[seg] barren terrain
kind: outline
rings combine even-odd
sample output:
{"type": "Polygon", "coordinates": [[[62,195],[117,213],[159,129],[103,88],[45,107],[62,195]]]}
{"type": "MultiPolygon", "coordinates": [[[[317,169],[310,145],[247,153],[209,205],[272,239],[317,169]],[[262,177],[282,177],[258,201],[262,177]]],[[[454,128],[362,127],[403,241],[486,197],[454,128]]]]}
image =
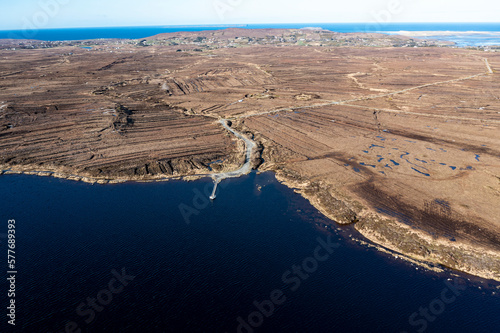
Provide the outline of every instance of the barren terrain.
{"type": "MultiPolygon", "coordinates": [[[[296,189],[323,213],[338,223],[353,223],[364,236],[378,244],[416,259],[433,262],[488,278],[500,280],[500,125],[500,54],[447,47],[395,47],[385,44],[388,38],[370,35],[370,45],[382,39],[381,46],[302,46],[281,30],[279,46],[268,43],[252,44],[247,41],[272,35],[272,31],[258,32],[230,29],[216,47],[201,47],[195,33],[185,33],[194,41],[178,46],[164,41],[181,37],[163,35],[146,39],[156,45],[133,42],[101,42],[90,50],[70,45],[54,45],[46,49],[5,49],[0,51],[0,162],[3,172],[36,172],[93,182],[203,175],[240,168],[245,159],[245,145],[222,126],[218,119],[231,119],[232,126],[258,143],[261,156],[254,156],[253,166],[261,170],[274,170],[281,181],[296,189]],[[246,39],[245,45],[233,44],[246,39]]],[[[305,35],[304,43],[314,43],[305,35]]],[[[353,37],[338,35],[337,40],[353,37]]]]}

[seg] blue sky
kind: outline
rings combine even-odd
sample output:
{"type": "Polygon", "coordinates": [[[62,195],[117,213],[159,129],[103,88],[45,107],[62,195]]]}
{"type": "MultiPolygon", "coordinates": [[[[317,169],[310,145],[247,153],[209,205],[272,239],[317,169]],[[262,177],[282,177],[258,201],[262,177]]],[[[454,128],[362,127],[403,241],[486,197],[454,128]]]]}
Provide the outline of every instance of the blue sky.
{"type": "Polygon", "coordinates": [[[365,0],[192,0],[0,0],[0,29],[4,30],[11,29],[124,26],[232,24],[262,23],[380,22],[499,22],[500,1],[494,0],[365,0]]]}

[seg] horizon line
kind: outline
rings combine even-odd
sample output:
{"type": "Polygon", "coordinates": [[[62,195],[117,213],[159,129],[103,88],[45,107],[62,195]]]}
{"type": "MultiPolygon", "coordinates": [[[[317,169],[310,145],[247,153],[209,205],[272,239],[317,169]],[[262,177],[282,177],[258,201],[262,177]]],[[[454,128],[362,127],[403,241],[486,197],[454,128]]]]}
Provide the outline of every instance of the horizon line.
{"type": "MultiPolygon", "coordinates": [[[[223,24],[189,24],[167,25],[159,24],[161,25],[135,25],[113,26],[91,26],[69,27],[45,28],[40,28],[35,30],[52,30],[75,29],[84,29],[129,28],[170,28],[193,27],[215,27],[225,28],[240,27],[252,25],[267,25],[308,24],[314,25],[327,24],[337,24],[341,25],[346,24],[374,24],[382,26],[402,24],[421,24],[425,25],[436,24],[482,24],[487,25],[496,24],[500,25],[500,22],[427,22],[389,22],[385,23],[373,22],[363,22],[299,22],[277,23],[245,23],[223,24]]],[[[12,29],[8,29],[0,28],[0,31],[22,31],[27,30],[22,28],[12,29]]]]}

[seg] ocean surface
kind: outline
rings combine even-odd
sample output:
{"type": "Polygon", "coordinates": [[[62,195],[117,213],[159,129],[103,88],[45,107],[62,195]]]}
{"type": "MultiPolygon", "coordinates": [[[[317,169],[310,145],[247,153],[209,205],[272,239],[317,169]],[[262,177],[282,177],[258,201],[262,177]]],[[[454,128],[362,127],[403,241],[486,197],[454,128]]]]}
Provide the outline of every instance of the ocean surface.
{"type": "Polygon", "coordinates": [[[445,32],[438,39],[453,41],[462,46],[500,45],[500,35],[494,33],[500,32],[500,23],[378,23],[374,21],[366,23],[323,23],[283,24],[263,24],[229,25],[189,26],[164,26],[130,27],[84,28],[54,29],[28,29],[22,30],[0,31],[0,39],[10,38],[19,39],[35,39],[51,41],[64,40],[77,40],[107,38],[118,38],[137,39],[151,36],[161,33],[184,31],[218,30],[230,27],[236,27],[249,29],[266,28],[291,28],[320,27],[327,30],[346,33],[353,32],[369,32],[396,33],[400,31],[436,31],[445,32]],[[482,32],[482,34],[462,34],[465,32],[482,32]]]}
{"type": "MultiPolygon", "coordinates": [[[[498,332],[500,327],[500,291],[494,283],[454,272],[434,273],[352,241],[348,235],[357,235],[353,227],[324,228],[325,219],[304,199],[276,181],[272,173],[252,174],[244,177],[224,180],[219,187],[217,199],[212,202],[206,199],[212,188],[212,180],[204,179],[192,182],[128,183],[113,185],[93,185],[48,177],[21,175],[0,175],[0,246],[2,255],[7,255],[7,220],[16,220],[16,263],[18,272],[16,282],[16,330],[7,325],[4,313],[0,332],[65,332],[65,327],[84,332],[315,332],[498,332]]],[[[5,312],[7,283],[3,280],[0,301],[5,312]]]]}

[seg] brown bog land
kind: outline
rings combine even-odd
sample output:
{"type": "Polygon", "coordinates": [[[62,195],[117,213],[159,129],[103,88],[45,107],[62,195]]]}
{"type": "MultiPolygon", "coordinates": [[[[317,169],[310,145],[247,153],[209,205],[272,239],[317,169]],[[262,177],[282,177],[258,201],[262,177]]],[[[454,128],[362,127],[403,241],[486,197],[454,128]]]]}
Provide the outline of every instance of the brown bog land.
{"type": "MultiPolygon", "coordinates": [[[[500,130],[500,53],[445,47],[330,47],[312,41],[309,46],[293,45],[282,30],[277,44],[251,42],[255,36],[235,46],[243,32],[233,31],[222,39],[208,33],[202,42],[219,46],[199,49],[200,40],[185,42],[193,33],[147,39],[152,41],[175,37],[176,43],[147,46],[113,41],[98,44],[90,51],[64,44],[46,49],[0,50],[0,163],[4,172],[27,172],[50,171],[55,175],[104,183],[113,180],[148,179],[207,174],[216,171],[237,169],[244,161],[244,146],[221,126],[217,118],[231,119],[233,127],[253,138],[261,147],[262,161],[259,170],[274,170],[281,181],[295,188],[323,213],[338,223],[355,223],[356,229],[373,242],[416,259],[437,263],[487,278],[500,280],[500,130]]],[[[370,45],[380,37],[371,35],[370,45]]]]}

